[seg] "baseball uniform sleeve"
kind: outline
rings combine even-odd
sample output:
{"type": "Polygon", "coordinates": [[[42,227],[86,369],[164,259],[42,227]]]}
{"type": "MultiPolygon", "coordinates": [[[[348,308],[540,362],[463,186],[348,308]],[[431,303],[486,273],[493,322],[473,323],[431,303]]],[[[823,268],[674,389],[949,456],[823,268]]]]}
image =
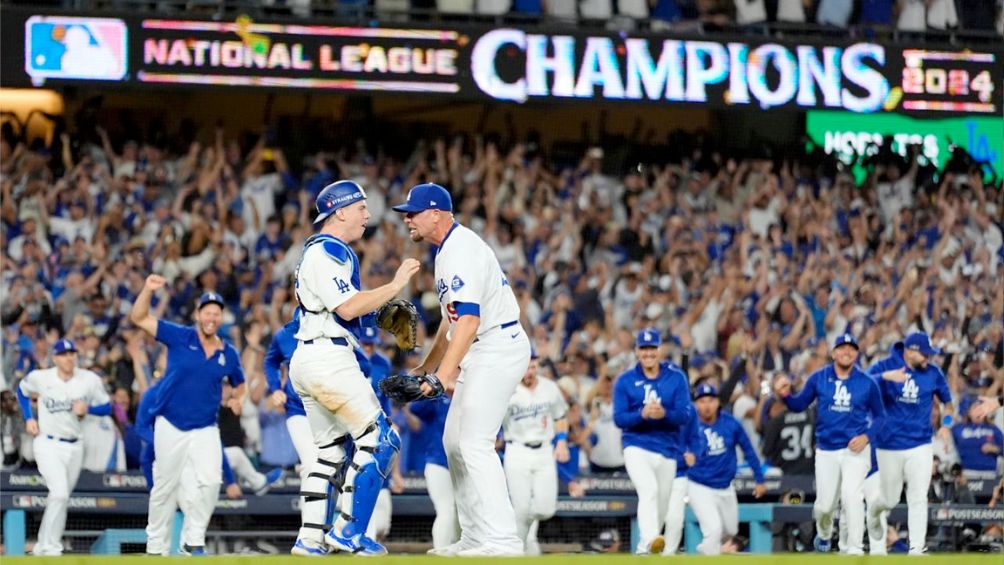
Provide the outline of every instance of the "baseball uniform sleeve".
{"type": "Polygon", "coordinates": [[[443,270],[444,274],[443,281],[446,287],[446,304],[463,303],[457,311],[458,315],[480,315],[479,312],[475,314],[475,309],[479,310],[483,299],[482,294],[486,287],[483,273],[492,271],[478,261],[472,261],[472,256],[465,257],[457,253],[450,253],[446,258],[443,270]]]}
{"type": "Polygon", "coordinates": [[[802,390],[798,393],[787,397],[783,399],[784,402],[789,409],[796,412],[801,412],[807,409],[816,398],[817,392],[817,382],[819,378],[817,371],[810,376],[802,390]]]}
{"type": "Polygon", "coordinates": [[[634,410],[630,410],[630,402],[629,393],[627,387],[628,380],[622,376],[616,382],[614,390],[613,403],[614,420],[616,425],[622,429],[630,429],[640,424],[643,420],[640,409],[634,410]]]}
{"type": "Polygon", "coordinates": [[[231,386],[235,387],[245,382],[245,376],[241,364],[239,355],[236,350],[236,349],[229,345],[227,345],[224,353],[227,358],[227,362],[230,366],[226,377],[231,386]]]}
{"type": "Polygon", "coordinates": [[[690,399],[689,391],[685,390],[686,377],[681,375],[680,379],[673,379],[673,385],[672,394],[669,395],[668,404],[664,401],[664,405],[666,413],[663,420],[675,425],[680,426],[685,425],[693,415],[694,411],[690,399]]]}
{"type": "Polygon", "coordinates": [[[758,484],[763,483],[765,479],[761,462],[746,432],[738,421],[734,421],[734,426],[733,426],[736,442],[743,451],[745,458],[751,469],[758,484]]]}
{"type": "Polygon", "coordinates": [[[269,394],[282,389],[281,380],[281,365],[284,359],[280,345],[280,335],[286,330],[283,328],[278,331],[272,340],[263,362],[263,368],[267,384],[269,394]]]}
{"type": "Polygon", "coordinates": [[[33,377],[36,373],[32,371],[25,376],[18,385],[15,391],[21,410],[23,418],[26,421],[35,418],[31,406],[30,394],[38,392],[33,377]]]}
{"type": "Polygon", "coordinates": [[[868,378],[868,383],[870,388],[869,401],[869,407],[872,417],[872,423],[869,432],[869,441],[874,437],[879,437],[885,424],[886,417],[886,413],[881,394],[876,383],[872,380],[868,378]]]}
{"type": "Polygon", "coordinates": [[[189,336],[189,328],[175,323],[164,320],[158,320],[157,327],[156,339],[166,345],[171,346],[183,345],[189,336]]]}

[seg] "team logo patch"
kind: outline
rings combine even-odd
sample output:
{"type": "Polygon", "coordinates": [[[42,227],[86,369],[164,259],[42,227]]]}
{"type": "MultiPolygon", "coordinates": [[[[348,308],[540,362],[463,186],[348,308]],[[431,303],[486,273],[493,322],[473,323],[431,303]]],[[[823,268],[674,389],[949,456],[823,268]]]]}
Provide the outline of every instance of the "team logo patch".
{"type": "Polygon", "coordinates": [[[451,282],[451,290],[454,292],[458,292],[465,284],[459,276],[455,275],[451,282]]]}
{"type": "Polygon", "coordinates": [[[225,357],[223,353],[221,352],[218,357],[218,364],[221,366],[225,366],[225,357]]]}

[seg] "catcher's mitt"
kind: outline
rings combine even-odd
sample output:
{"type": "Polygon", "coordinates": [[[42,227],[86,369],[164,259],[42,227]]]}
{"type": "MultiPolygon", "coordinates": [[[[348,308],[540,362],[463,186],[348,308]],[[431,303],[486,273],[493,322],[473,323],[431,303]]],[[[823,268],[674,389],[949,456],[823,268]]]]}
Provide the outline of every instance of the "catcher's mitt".
{"type": "Polygon", "coordinates": [[[377,326],[394,335],[398,348],[407,351],[413,350],[417,344],[417,325],[419,317],[417,309],[411,302],[401,299],[392,299],[377,311],[376,320],[377,326]]]}
{"type": "Polygon", "coordinates": [[[395,402],[402,404],[422,399],[435,398],[444,394],[445,390],[438,378],[433,374],[417,375],[401,374],[389,376],[380,381],[379,387],[384,394],[395,402]],[[424,382],[434,389],[429,396],[422,393],[421,386],[424,382]]]}

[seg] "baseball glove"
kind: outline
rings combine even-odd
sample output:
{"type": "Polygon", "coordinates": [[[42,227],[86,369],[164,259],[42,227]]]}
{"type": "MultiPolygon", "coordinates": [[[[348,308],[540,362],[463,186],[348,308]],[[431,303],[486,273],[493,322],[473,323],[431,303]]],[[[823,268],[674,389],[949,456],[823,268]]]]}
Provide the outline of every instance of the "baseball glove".
{"type": "Polygon", "coordinates": [[[377,326],[394,335],[398,348],[407,351],[415,349],[417,340],[417,326],[419,315],[417,309],[411,302],[401,299],[392,299],[378,310],[376,318],[377,326]]]}
{"type": "Polygon", "coordinates": [[[415,375],[405,374],[389,376],[380,381],[379,387],[384,394],[395,402],[402,404],[422,399],[435,398],[444,394],[445,390],[442,384],[434,374],[415,375]],[[428,396],[422,393],[421,386],[424,382],[433,388],[433,392],[428,396]]]}

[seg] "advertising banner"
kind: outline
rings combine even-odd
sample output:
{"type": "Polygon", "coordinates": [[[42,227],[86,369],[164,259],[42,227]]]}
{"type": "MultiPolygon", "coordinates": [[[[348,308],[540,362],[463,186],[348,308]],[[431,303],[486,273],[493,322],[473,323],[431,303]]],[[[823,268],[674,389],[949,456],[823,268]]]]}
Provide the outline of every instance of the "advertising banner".
{"type": "MultiPolygon", "coordinates": [[[[844,162],[852,163],[858,155],[869,155],[881,145],[885,137],[891,137],[893,151],[905,157],[909,145],[920,145],[923,160],[942,170],[952,155],[952,146],[962,147],[978,162],[984,164],[984,170],[989,176],[993,170],[999,175],[1004,174],[1004,124],[1000,117],[958,117],[935,119],[916,119],[906,116],[892,114],[866,115],[841,112],[812,111],[807,113],[806,130],[808,137],[828,154],[834,154],[844,162]]],[[[860,162],[853,170],[858,181],[863,180],[867,172],[860,162]]]]}
{"type": "Polygon", "coordinates": [[[762,110],[777,108],[801,110],[829,109],[863,113],[908,113],[916,115],[1002,115],[1003,49],[923,49],[867,42],[789,42],[757,37],[689,36],[462,27],[354,27],[308,21],[262,22],[242,15],[231,22],[132,16],[86,17],[3,8],[3,83],[12,86],[55,86],[84,81],[141,86],[234,87],[411,94],[524,103],[534,101],[599,101],[762,110]]]}

